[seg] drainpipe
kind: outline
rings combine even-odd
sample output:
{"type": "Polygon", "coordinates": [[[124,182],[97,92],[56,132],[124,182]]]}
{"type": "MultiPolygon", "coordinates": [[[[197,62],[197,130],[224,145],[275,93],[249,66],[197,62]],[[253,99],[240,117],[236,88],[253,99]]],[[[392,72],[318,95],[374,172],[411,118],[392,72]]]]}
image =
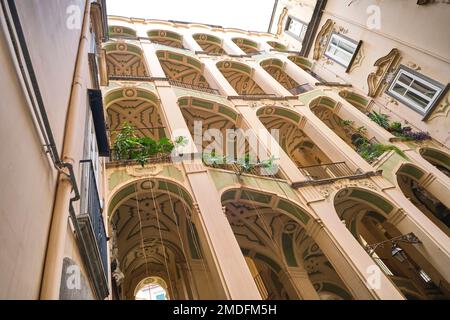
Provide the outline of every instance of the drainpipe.
{"type": "MultiPolygon", "coordinates": [[[[59,182],[56,197],[51,225],[40,295],[40,299],[59,299],[60,280],[62,275],[62,264],[66,239],[68,213],[70,215],[76,234],[80,234],[78,225],[73,208],[73,202],[79,200],[79,194],[77,190],[74,197],[70,197],[75,186],[71,182],[63,177],[59,182]]],[[[90,1],[85,2],[85,9],[81,33],[72,85],[72,89],[66,119],[62,160],[72,173],[73,178],[77,172],[73,168],[74,164],[79,160],[78,158],[83,152],[79,139],[84,136],[84,128],[81,124],[85,122],[85,115],[86,109],[82,100],[86,101],[86,85],[82,72],[87,70],[88,58],[87,52],[90,16],[89,17],[90,1]]]]}
{"type": "MultiPolygon", "coordinates": [[[[78,201],[80,197],[73,166],[73,162],[65,162],[60,158],[46,111],[45,107],[31,59],[20,20],[14,0],[0,0],[2,16],[1,23],[6,35],[10,35],[6,39],[12,55],[14,65],[17,72],[20,84],[25,94],[33,121],[40,140],[53,165],[63,179],[58,179],[64,182],[70,188],[67,196],[71,208],[73,202],[78,201]],[[71,193],[75,194],[70,198],[71,193]]],[[[74,226],[77,235],[80,230],[75,219],[74,226]]],[[[52,217],[52,225],[54,220],[54,211],[52,217]]],[[[47,242],[47,252],[49,245],[47,242]]],[[[58,197],[56,195],[55,202],[58,197]]],[[[62,183],[57,183],[58,186],[62,183]]]]}

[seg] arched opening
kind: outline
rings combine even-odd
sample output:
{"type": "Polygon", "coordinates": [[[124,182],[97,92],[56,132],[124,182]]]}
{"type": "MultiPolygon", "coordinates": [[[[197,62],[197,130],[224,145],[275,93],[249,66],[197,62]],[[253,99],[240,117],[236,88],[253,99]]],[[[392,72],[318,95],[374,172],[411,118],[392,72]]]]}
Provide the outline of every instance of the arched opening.
{"type": "Polygon", "coordinates": [[[252,68],[244,64],[232,61],[222,61],[217,63],[217,67],[231,85],[239,95],[264,95],[265,93],[263,89],[252,79],[253,75],[253,71],[252,68]]]}
{"type": "Polygon", "coordinates": [[[157,56],[160,62],[162,68],[167,77],[170,79],[172,85],[187,86],[192,89],[212,89],[203,74],[203,64],[199,61],[189,56],[169,51],[157,51],[157,56]]]}
{"type": "Polygon", "coordinates": [[[284,51],[282,50],[287,50],[287,47],[283,44],[279,42],[275,41],[267,41],[267,44],[271,46],[274,49],[284,51]]]}
{"type": "Polygon", "coordinates": [[[259,52],[259,47],[257,43],[251,40],[244,38],[233,38],[232,41],[243,51],[247,54],[254,54],[259,52]]]}
{"type": "Polygon", "coordinates": [[[371,101],[364,96],[351,91],[345,90],[343,90],[339,92],[339,95],[348,102],[360,111],[366,114],[369,110],[368,109],[371,101]]]}
{"type": "Polygon", "coordinates": [[[164,289],[166,297],[173,299],[195,299],[203,297],[209,292],[214,292],[211,275],[203,257],[202,245],[199,240],[196,226],[192,220],[193,199],[187,190],[176,182],[159,178],[137,180],[123,187],[117,191],[109,203],[109,224],[112,237],[112,252],[111,259],[114,263],[112,274],[117,286],[120,299],[125,300],[134,300],[139,289],[150,288],[158,289],[155,284],[164,289]]]}
{"type": "Polygon", "coordinates": [[[150,40],[155,43],[167,46],[171,46],[170,47],[183,49],[183,39],[181,35],[172,31],[164,30],[152,30],[147,33],[150,40]]]}
{"type": "Polygon", "coordinates": [[[426,188],[422,187],[420,181],[426,174],[423,170],[411,164],[403,164],[397,172],[397,182],[404,195],[445,233],[450,236],[450,210],[426,188]]]}
{"type": "Polygon", "coordinates": [[[137,35],[136,31],[130,28],[122,26],[109,26],[109,36],[112,37],[131,38],[135,38],[138,36],[137,35]]]}
{"type": "Polygon", "coordinates": [[[266,59],[260,63],[261,67],[267,72],[285,88],[293,93],[293,89],[297,88],[300,85],[288,75],[284,70],[284,64],[281,60],[273,58],[275,59],[266,59]]]}
{"type": "Polygon", "coordinates": [[[448,177],[450,177],[450,156],[449,154],[442,151],[434,148],[425,147],[420,149],[420,153],[423,158],[433,165],[448,177]]]}
{"type": "Polygon", "coordinates": [[[141,281],[138,285],[135,290],[135,300],[170,300],[168,293],[168,288],[167,284],[165,280],[159,277],[148,277],[141,281]]]}
{"type": "Polygon", "coordinates": [[[397,209],[392,203],[377,193],[359,188],[345,188],[338,192],[334,199],[334,204],[337,214],[360,244],[365,248],[376,264],[396,285],[406,298],[437,299],[446,298],[442,285],[446,281],[440,274],[415,247],[415,244],[401,240],[402,233],[386,219],[397,209]]]}
{"type": "Polygon", "coordinates": [[[312,66],[312,62],[306,58],[301,56],[296,55],[294,56],[290,55],[289,57],[288,55],[288,59],[294,63],[302,69],[306,71],[311,71],[312,66]]]}
{"type": "Polygon", "coordinates": [[[146,67],[145,61],[140,47],[121,41],[116,41],[118,42],[107,43],[104,47],[106,54],[107,71],[109,76],[124,77],[148,77],[149,73],[146,67]]]}
{"type": "MultiPolygon", "coordinates": [[[[167,137],[160,113],[160,109],[159,100],[156,95],[150,91],[131,87],[125,87],[125,88],[114,90],[108,93],[105,97],[105,105],[107,113],[107,121],[111,144],[114,145],[116,138],[128,125],[135,129],[135,134],[139,137],[148,137],[156,141],[167,137]]],[[[114,160],[118,155],[113,148],[112,152],[114,160]]]]}
{"type": "Polygon", "coordinates": [[[345,164],[337,164],[333,165],[331,159],[300,129],[302,125],[302,118],[299,114],[288,109],[277,106],[260,108],[257,112],[257,115],[265,127],[270,131],[276,129],[279,134],[279,143],[283,150],[287,153],[304,175],[308,176],[313,179],[323,179],[350,175],[352,174],[345,164]]]}
{"type": "Polygon", "coordinates": [[[330,263],[317,245],[306,233],[304,226],[311,217],[297,205],[289,200],[262,191],[241,188],[228,190],[222,194],[222,204],[229,222],[240,246],[256,285],[263,299],[271,300],[286,299],[294,299],[328,298],[323,293],[331,291],[342,299],[351,299],[349,292],[330,263]],[[304,276],[300,279],[294,275],[301,273],[308,275],[306,280],[304,276]],[[333,283],[334,287],[325,287],[323,283],[333,283]]]}
{"type": "MultiPolygon", "coordinates": [[[[336,107],[337,109],[338,103],[330,98],[325,96],[321,96],[311,101],[309,105],[312,112],[321,120],[343,140],[348,144],[354,148],[351,137],[352,137],[352,129],[354,126],[347,126],[343,124],[343,121],[349,119],[341,119],[335,112],[336,107]]],[[[357,124],[355,125],[357,128],[357,124]]]]}
{"type": "Polygon", "coordinates": [[[209,54],[214,54],[221,55],[226,53],[222,47],[222,41],[220,38],[207,34],[194,34],[193,37],[202,49],[205,52],[209,54]]]}

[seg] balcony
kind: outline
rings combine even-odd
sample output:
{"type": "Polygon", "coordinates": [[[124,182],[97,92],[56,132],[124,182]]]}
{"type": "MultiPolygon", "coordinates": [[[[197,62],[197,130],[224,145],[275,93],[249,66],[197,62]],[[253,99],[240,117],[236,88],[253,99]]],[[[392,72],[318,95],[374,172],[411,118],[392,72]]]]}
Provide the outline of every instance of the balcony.
{"type": "Polygon", "coordinates": [[[308,83],[304,83],[304,84],[297,86],[289,90],[289,92],[293,95],[297,95],[302,94],[308,92],[314,89],[315,88],[308,83]]]}
{"type": "Polygon", "coordinates": [[[248,165],[244,165],[239,163],[208,163],[204,161],[205,166],[216,169],[219,169],[234,172],[236,175],[240,176],[244,174],[247,175],[266,177],[277,179],[285,179],[280,172],[276,166],[265,167],[263,164],[248,165]]]}
{"type": "Polygon", "coordinates": [[[92,160],[81,161],[82,184],[80,207],[80,214],[76,215],[77,224],[79,228],[78,241],[81,249],[80,251],[96,293],[96,295],[99,299],[103,299],[108,296],[109,292],[108,287],[108,281],[107,242],[107,238],[97,186],[92,160]]]}
{"type": "Polygon", "coordinates": [[[381,174],[381,172],[368,172],[364,173],[359,170],[354,171],[348,167],[348,165],[344,162],[338,162],[326,164],[316,165],[299,167],[299,169],[304,176],[309,180],[301,182],[296,182],[292,184],[292,188],[297,188],[302,187],[308,185],[317,185],[330,183],[340,179],[356,179],[365,178],[381,174]]]}
{"type": "Polygon", "coordinates": [[[169,83],[173,86],[188,89],[196,91],[199,91],[207,93],[216,95],[220,95],[220,94],[219,90],[210,88],[207,88],[195,85],[189,84],[174,80],[169,80],[169,83]]]}

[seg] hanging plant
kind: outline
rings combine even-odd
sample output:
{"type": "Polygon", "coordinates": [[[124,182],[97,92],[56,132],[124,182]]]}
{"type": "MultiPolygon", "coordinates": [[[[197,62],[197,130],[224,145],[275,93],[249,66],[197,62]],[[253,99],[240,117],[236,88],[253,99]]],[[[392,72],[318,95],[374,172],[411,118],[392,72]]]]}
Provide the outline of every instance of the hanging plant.
{"type": "MultiPolygon", "coordinates": [[[[351,142],[360,156],[370,163],[374,161],[387,151],[393,151],[406,159],[405,153],[397,147],[393,145],[384,144],[380,143],[374,143],[370,141],[366,138],[367,133],[367,129],[363,126],[357,128],[353,128],[353,122],[348,120],[344,120],[340,123],[346,128],[349,133],[351,142]]],[[[383,117],[378,118],[382,122],[383,117]]],[[[377,117],[380,115],[377,113],[377,117]]]]}
{"type": "Polygon", "coordinates": [[[403,125],[399,122],[389,122],[389,116],[385,114],[379,113],[372,111],[366,115],[373,121],[397,137],[401,138],[402,140],[413,141],[420,141],[424,140],[431,139],[430,135],[426,132],[420,131],[413,131],[411,127],[407,126],[403,127],[403,125]]]}

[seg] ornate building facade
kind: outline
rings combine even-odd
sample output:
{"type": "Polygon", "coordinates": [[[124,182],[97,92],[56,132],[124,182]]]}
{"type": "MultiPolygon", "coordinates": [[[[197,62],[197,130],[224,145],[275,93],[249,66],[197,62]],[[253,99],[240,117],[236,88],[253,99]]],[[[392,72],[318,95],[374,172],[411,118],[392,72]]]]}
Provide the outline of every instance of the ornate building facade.
{"type": "MultiPolygon", "coordinates": [[[[6,177],[2,182],[2,213],[9,222],[1,227],[2,237],[11,237],[0,254],[1,268],[14,274],[1,274],[1,297],[24,297],[48,299],[94,298],[101,299],[135,299],[140,290],[158,286],[169,299],[439,299],[450,297],[449,243],[450,184],[448,93],[449,50],[436,41],[445,35],[445,29],[430,40],[418,32],[412,36],[425,41],[426,51],[410,38],[389,31],[370,31],[356,20],[372,1],[277,1],[268,34],[210,25],[109,16],[106,22],[103,2],[87,4],[81,30],[72,36],[83,41],[68,41],[65,52],[55,52],[55,61],[78,48],[71,70],[75,77],[52,84],[61,87],[59,107],[68,104],[68,110],[57,110],[44,78],[33,80],[29,73],[45,78],[46,60],[39,60],[38,47],[16,47],[22,36],[20,22],[27,10],[10,5],[13,1],[2,1],[2,55],[13,79],[2,84],[23,101],[9,100],[9,106],[46,105],[48,127],[52,127],[58,142],[33,141],[29,123],[23,123],[35,153],[24,157],[53,161],[57,170],[45,163],[35,163],[34,171],[14,176],[21,160],[9,153],[1,171],[6,177]],[[245,150],[243,159],[229,161],[216,150],[205,152],[215,139],[240,130],[251,133],[247,140],[232,140],[231,146],[245,150]],[[23,183],[30,193],[44,193],[47,201],[28,195],[30,203],[15,204],[26,192],[23,183]],[[18,267],[27,260],[41,266],[31,275],[18,267]],[[250,152],[257,153],[255,162],[248,159],[250,152]],[[57,127],[65,117],[66,129],[57,127]],[[12,258],[17,248],[25,248],[12,258]],[[267,133],[276,129],[277,137],[267,133]],[[39,152],[42,145],[51,149],[39,152]]],[[[417,12],[426,12],[422,17],[445,25],[444,4],[416,5],[404,6],[405,23],[417,12]]],[[[395,5],[381,2],[381,12],[394,15],[395,5]]],[[[13,119],[13,115],[2,109],[2,119],[13,119]]],[[[39,108],[37,127],[44,116],[39,108]]],[[[11,146],[21,144],[13,139],[11,146]]]]}

